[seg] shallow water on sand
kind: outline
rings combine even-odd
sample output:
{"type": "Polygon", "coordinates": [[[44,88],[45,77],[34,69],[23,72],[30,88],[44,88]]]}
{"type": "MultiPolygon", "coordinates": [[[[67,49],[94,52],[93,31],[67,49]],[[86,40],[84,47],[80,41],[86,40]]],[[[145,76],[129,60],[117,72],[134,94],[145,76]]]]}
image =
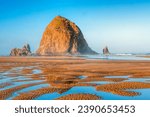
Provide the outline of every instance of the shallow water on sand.
{"type": "MultiPolygon", "coordinates": [[[[34,66],[30,66],[28,67],[16,67],[5,72],[1,73],[0,74],[0,84],[10,83],[11,84],[7,86],[7,85],[1,88],[0,87],[0,91],[2,91],[16,87],[17,87],[27,84],[41,83],[42,84],[38,84],[34,86],[30,86],[26,88],[24,88],[20,90],[13,92],[11,96],[7,98],[6,99],[10,100],[17,96],[21,93],[29,92],[30,91],[35,90],[46,87],[49,87],[50,85],[46,83],[42,83],[46,80],[41,78],[40,78],[37,80],[31,79],[33,78],[25,77],[31,74],[27,74],[24,76],[20,75],[22,76],[16,76],[12,77],[8,75],[11,74],[15,74],[16,70],[18,73],[22,70],[26,68],[34,68],[34,66]]],[[[33,69],[33,74],[37,74],[41,73],[41,70],[35,69],[33,69]]]]}
{"type": "Polygon", "coordinates": [[[88,77],[89,76],[80,75],[82,76],[78,76],[77,78],[84,79],[88,77]]]}
{"type": "Polygon", "coordinates": [[[146,100],[150,99],[150,95],[148,96],[146,95],[150,93],[150,89],[143,89],[129,90],[131,91],[135,91],[140,93],[143,95],[133,96],[134,97],[128,96],[122,96],[106,92],[100,91],[95,91],[97,90],[93,87],[89,86],[77,86],[75,87],[74,87],[67,91],[61,94],[60,94],[56,92],[50,94],[46,94],[42,95],[37,98],[34,99],[43,100],[43,99],[46,100],[51,100],[56,99],[62,96],[64,96],[70,94],[82,94],[80,93],[85,94],[83,93],[87,94],[85,93],[96,95],[100,97],[102,97],[102,99],[107,100],[146,100]]]}
{"type": "MultiPolygon", "coordinates": [[[[60,94],[56,92],[48,94],[46,94],[42,95],[35,99],[42,100],[42,99],[47,100],[52,100],[57,98],[61,98],[59,97],[64,96],[70,94],[78,94],[83,93],[81,94],[86,93],[96,95],[102,97],[102,99],[107,100],[146,100],[150,99],[150,94],[148,97],[147,93],[148,94],[150,93],[150,89],[133,89],[135,90],[131,89],[126,91],[132,91],[137,92],[141,95],[133,96],[123,96],[102,91],[97,91],[94,87],[90,86],[76,86],[74,87],[73,87],[69,90],[61,94],[60,94]]],[[[146,83],[148,79],[149,78],[130,78],[130,75],[126,75],[128,76],[105,76],[105,78],[123,78],[127,79],[128,77],[128,80],[124,80],[124,82],[144,82],[146,83]]],[[[90,82],[85,82],[83,83],[88,83],[100,85],[113,83],[114,82],[102,81],[94,81],[90,82]]]]}
{"type": "Polygon", "coordinates": [[[130,75],[126,75],[128,76],[106,76],[103,78],[125,78],[126,79],[127,78],[129,80],[124,80],[124,82],[146,82],[144,83],[149,82],[146,80],[150,79],[150,78],[130,78],[130,75]]]}
{"type": "Polygon", "coordinates": [[[150,60],[150,58],[142,57],[135,55],[117,55],[113,54],[115,55],[110,55],[106,56],[102,54],[97,54],[99,55],[88,55],[80,56],[80,57],[88,59],[95,59],[108,60],[150,60]]]}
{"type": "Polygon", "coordinates": [[[18,97],[20,93],[23,93],[35,90],[46,87],[49,87],[49,84],[38,84],[40,85],[33,86],[26,88],[23,89],[18,91],[14,92],[11,97],[7,98],[7,100],[10,100],[16,97],[17,95],[18,97]]]}
{"type": "Polygon", "coordinates": [[[29,84],[41,82],[46,81],[44,80],[34,80],[28,81],[29,79],[22,76],[16,77],[11,78],[9,77],[4,76],[2,80],[0,80],[0,83],[12,83],[12,85],[4,87],[5,88],[0,88],[0,90],[4,90],[9,89],[14,87],[19,86],[26,84],[29,84]],[[28,80],[26,81],[20,82],[22,81],[19,80],[28,80]],[[16,81],[21,81],[19,82],[14,82],[16,81]],[[15,81],[12,80],[16,79],[15,80],[15,81]]]}
{"type": "MultiPolygon", "coordinates": [[[[34,99],[37,100],[52,100],[60,97],[63,96],[70,94],[75,94],[86,93],[96,95],[102,97],[102,99],[107,100],[145,100],[150,99],[150,96],[146,94],[148,94],[150,93],[150,89],[142,89],[128,90],[131,91],[139,92],[142,95],[134,96],[122,96],[114,94],[108,92],[98,91],[94,88],[96,87],[88,86],[77,86],[73,87],[67,91],[61,94],[60,94],[57,92],[46,94],[44,94],[34,99]]],[[[49,87],[49,84],[39,84],[39,85],[28,87],[18,91],[14,92],[11,97],[10,97],[6,99],[10,100],[17,96],[21,93],[28,92],[30,91],[39,89],[45,87],[49,87]]],[[[123,81],[126,82],[147,82],[148,78],[130,78],[128,74],[127,76],[106,76],[103,78],[123,78],[127,79],[128,77],[128,80],[123,81]]],[[[4,90],[9,89],[14,87],[24,85],[22,84],[27,84],[36,83],[44,81],[45,80],[30,80],[32,81],[15,82],[13,82],[13,85],[7,86],[3,88],[0,89],[0,90],[4,90]]],[[[11,82],[14,78],[18,80],[25,80],[26,78],[22,76],[16,77],[12,77],[12,78],[5,76],[1,76],[1,83],[11,82]]],[[[102,81],[92,81],[90,82],[83,82],[86,83],[90,84],[95,84],[100,85],[113,83],[114,82],[102,81]]],[[[79,76],[80,80],[81,79],[87,78],[87,76],[79,76]]]]}
{"type": "Polygon", "coordinates": [[[33,71],[32,69],[33,74],[37,74],[42,73],[42,71],[38,69],[34,69],[33,71]]]}
{"type": "Polygon", "coordinates": [[[106,76],[103,78],[129,78],[128,74],[127,76],[106,76]]]}
{"type": "MultiPolygon", "coordinates": [[[[129,89],[126,91],[132,91],[140,93],[142,95],[132,96],[123,96],[115,94],[108,92],[101,91],[97,91],[94,86],[97,85],[103,85],[112,83],[129,82],[139,82],[150,83],[150,78],[131,78],[133,77],[129,74],[130,75],[120,76],[107,76],[103,77],[110,80],[110,81],[88,81],[86,82],[86,78],[88,78],[88,74],[87,76],[84,74],[77,74],[80,76],[74,76],[77,78],[72,80],[74,80],[80,83],[80,80],[84,81],[85,79],[85,82],[81,82],[87,84],[91,84],[88,86],[75,86],[71,88],[65,92],[61,93],[56,92],[45,94],[42,95],[34,99],[37,100],[51,100],[59,98],[62,96],[65,96],[69,94],[84,94],[86,93],[96,95],[100,97],[105,100],[145,100],[150,99],[150,94],[149,96],[150,90],[150,89],[129,89]],[[118,82],[112,81],[111,80],[111,78],[115,79],[116,78],[121,78],[124,79],[118,82]]],[[[30,66],[28,67],[18,67],[14,68],[2,73],[0,73],[0,84],[6,83],[10,83],[10,85],[6,86],[0,88],[0,91],[3,91],[9,89],[26,84],[39,83],[41,83],[34,86],[27,87],[17,91],[14,91],[10,97],[6,98],[6,99],[10,100],[20,95],[20,93],[30,92],[31,91],[43,88],[44,87],[48,87],[51,85],[47,83],[43,83],[41,82],[46,81],[46,79],[43,75],[43,71],[39,69],[36,69],[39,67],[34,66],[30,66]],[[29,69],[29,73],[25,73],[22,75],[11,76],[11,75],[15,75],[15,73],[19,73],[21,74],[23,69],[29,69]],[[35,75],[33,79],[29,76],[33,76],[31,75],[35,75]],[[30,71],[31,69],[31,73],[30,71]]],[[[120,56],[109,56],[106,58],[100,58],[101,59],[107,59],[114,60],[112,59],[118,60],[122,60],[120,56]]],[[[131,57],[126,57],[127,60],[130,60],[132,58],[134,60],[138,60],[139,58],[133,57],[129,56],[131,57]]],[[[90,59],[95,59],[93,55],[93,58],[92,55],[90,59]]],[[[68,79],[66,80],[71,81],[72,79],[68,79]]],[[[141,59],[141,57],[140,60],[145,59],[144,58],[141,59]]],[[[57,85],[57,81],[56,84],[54,85],[57,85]]],[[[96,59],[100,59],[98,58],[96,58],[96,59]]],[[[54,68],[56,67],[54,66],[53,66],[54,68]]]]}

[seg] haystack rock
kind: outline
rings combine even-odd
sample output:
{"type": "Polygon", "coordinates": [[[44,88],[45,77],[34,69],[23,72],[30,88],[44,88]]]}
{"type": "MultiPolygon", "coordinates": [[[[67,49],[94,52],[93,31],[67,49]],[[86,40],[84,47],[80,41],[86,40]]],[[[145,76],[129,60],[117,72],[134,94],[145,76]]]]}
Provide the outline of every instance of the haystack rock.
{"type": "Polygon", "coordinates": [[[108,47],[106,46],[103,50],[103,54],[110,54],[108,47]]]}
{"type": "Polygon", "coordinates": [[[40,55],[58,55],[75,54],[96,54],[88,45],[81,31],[78,26],[74,23],[65,18],[60,16],[56,16],[46,28],[43,34],[42,39],[40,43],[40,45],[37,51],[37,54],[40,55]]]}
{"type": "Polygon", "coordinates": [[[11,56],[30,56],[31,54],[30,46],[31,45],[28,44],[24,45],[22,49],[18,48],[15,48],[11,50],[10,55],[11,56]]]}

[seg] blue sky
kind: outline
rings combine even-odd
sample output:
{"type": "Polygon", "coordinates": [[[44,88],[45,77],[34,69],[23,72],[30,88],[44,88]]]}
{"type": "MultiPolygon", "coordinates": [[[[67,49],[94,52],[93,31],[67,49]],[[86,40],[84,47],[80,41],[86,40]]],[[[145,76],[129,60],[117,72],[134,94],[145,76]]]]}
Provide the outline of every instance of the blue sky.
{"type": "Polygon", "coordinates": [[[8,55],[11,49],[15,47],[22,47],[24,43],[29,43],[33,52],[35,52],[38,47],[43,33],[47,25],[55,16],[60,15],[65,17],[76,23],[82,31],[86,40],[91,48],[98,52],[102,52],[102,48],[107,45],[112,53],[145,53],[150,52],[150,0],[0,0],[0,55],[8,55]]]}

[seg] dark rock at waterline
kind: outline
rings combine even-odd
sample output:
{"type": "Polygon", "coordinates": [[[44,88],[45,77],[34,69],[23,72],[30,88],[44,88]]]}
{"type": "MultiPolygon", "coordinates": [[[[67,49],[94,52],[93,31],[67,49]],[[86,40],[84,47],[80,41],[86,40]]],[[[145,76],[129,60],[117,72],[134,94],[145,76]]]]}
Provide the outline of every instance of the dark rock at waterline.
{"type": "Polygon", "coordinates": [[[31,54],[30,46],[31,45],[27,44],[25,45],[24,45],[22,49],[18,48],[13,48],[10,53],[10,56],[30,56],[31,54]]]}
{"type": "Polygon", "coordinates": [[[103,48],[103,54],[110,54],[108,47],[106,46],[107,47],[103,48]]]}

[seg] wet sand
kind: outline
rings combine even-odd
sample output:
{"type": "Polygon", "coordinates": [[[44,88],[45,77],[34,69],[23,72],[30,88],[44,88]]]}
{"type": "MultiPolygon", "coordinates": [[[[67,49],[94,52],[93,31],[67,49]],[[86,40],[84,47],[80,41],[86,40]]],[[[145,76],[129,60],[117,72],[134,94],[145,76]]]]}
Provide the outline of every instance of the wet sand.
{"type": "MultiPolygon", "coordinates": [[[[89,60],[78,57],[64,56],[55,56],[51,57],[0,57],[0,75],[7,78],[9,80],[10,78],[11,83],[6,82],[0,83],[1,84],[0,88],[4,88],[10,85],[14,82],[23,83],[27,81],[31,81],[35,82],[35,83],[25,84],[15,87],[4,90],[0,90],[0,99],[6,99],[12,95],[18,90],[35,85],[46,83],[51,86],[41,89],[36,89],[32,91],[22,93],[12,99],[17,99],[21,100],[26,99],[30,100],[47,93],[57,92],[60,94],[70,89],[75,86],[90,86],[94,87],[98,91],[102,91],[111,93],[124,96],[130,96],[143,95],[139,93],[132,91],[132,92],[127,90],[134,89],[139,89],[150,88],[150,82],[148,82],[150,79],[150,61],[137,61],[139,60],[134,61],[128,60],[129,61],[117,60],[89,60]],[[141,83],[143,82],[126,82],[130,78],[136,78],[134,79],[143,78],[147,78],[147,82],[141,83]],[[89,83],[92,82],[100,82],[107,82],[107,84],[103,84],[89,83]],[[115,78],[106,78],[106,76],[120,76],[115,78]],[[129,78],[122,78],[121,76],[129,76],[129,78]],[[37,70],[40,70],[41,72],[33,73],[37,70]],[[21,77],[25,77],[25,79],[18,79],[21,77]],[[36,83],[37,80],[41,80],[41,82],[36,83]],[[82,76],[86,76],[85,78],[80,77],[82,76]]],[[[58,98],[59,99],[97,99],[96,97],[89,94],[85,95],[83,94],[71,94],[58,98]],[[72,98],[72,95],[76,95],[76,98],[72,98]],[[89,98],[85,98],[89,96],[89,98]]],[[[1,77],[0,81],[5,80],[5,79],[1,77]]],[[[101,97],[103,98],[103,94],[101,97]]]]}
{"type": "Polygon", "coordinates": [[[139,89],[150,88],[150,83],[146,83],[136,82],[120,82],[122,83],[108,84],[97,86],[96,87],[97,90],[109,92],[120,95],[127,96],[135,96],[140,94],[138,92],[128,91],[128,89],[139,89]]]}
{"type": "Polygon", "coordinates": [[[150,55],[145,55],[147,56],[140,56],[138,57],[150,58],[150,55]]]}
{"type": "Polygon", "coordinates": [[[87,94],[71,94],[69,95],[63,96],[59,98],[55,99],[58,100],[98,100],[101,98],[95,95],[87,94]]]}

